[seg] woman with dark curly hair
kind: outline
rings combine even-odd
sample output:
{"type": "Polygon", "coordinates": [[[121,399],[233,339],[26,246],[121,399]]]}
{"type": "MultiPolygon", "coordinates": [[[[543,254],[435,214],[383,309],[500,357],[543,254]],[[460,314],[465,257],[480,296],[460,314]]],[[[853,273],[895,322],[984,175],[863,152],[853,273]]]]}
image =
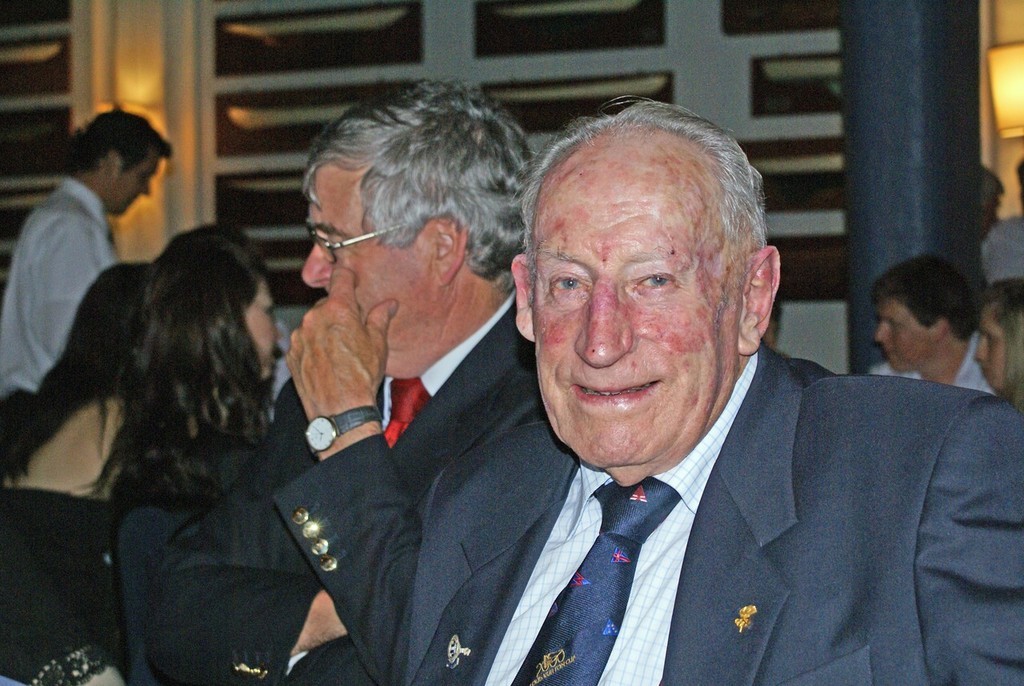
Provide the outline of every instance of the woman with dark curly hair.
{"type": "Polygon", "coordinates": [[[1024,414],[1024,279],[1009,279],[994,283],[983,293],[979,332],[979,343],[976,353],[976,358],[989,384],[998,395],[1008,400],[1024,414]]]}
{"type": "Polygon", "coordinates": [[[102,482],[109,484],[115,523],[118,567],[121,577],[131,683],[158,683],[141,677],[146,669],[142,637],[150,582],[163,554],[163,543],[191,517],[207,510],[228,489],[267,427],[278,332],[271,314],[272,303],[263,262],[239,239],[217,230],[198,230],[177,236],[153,264],[135,328],[136,348],[122,378],[121,391],[124,418],[103,473],[102,482]]]}

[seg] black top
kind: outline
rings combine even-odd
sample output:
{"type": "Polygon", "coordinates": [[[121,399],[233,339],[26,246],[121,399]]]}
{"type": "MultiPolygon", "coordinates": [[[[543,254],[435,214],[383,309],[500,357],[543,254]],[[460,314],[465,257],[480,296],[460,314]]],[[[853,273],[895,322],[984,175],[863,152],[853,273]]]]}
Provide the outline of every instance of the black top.
{"type": "Polygon", "coordinates": [[[110,664],[120,665],[120,639],[118,629],[109,538],[110,524],[107,504],[103,501],[36,489],[5,489],[0,489],[0,589],[0,659],[4,675],[30,682],[46,664],[89,646],[94,646],[90,653],[110,664]]]}
{"type": "MultiPolygon", "coordinates": [[[[133,686],[152,686],[166,682],[153,672],[145,656],[146,624],[150,611],[152,586],[164,558],[166,542],[180,530],[189,527],[191,523],[207,510],[210,504],[205,502],[186,503],[165,497],[162,493],[141,487],[114,505],[115,514],[125,509],[123,516],[117,515],[115,539],[117,564],[125,632],[125,649],[128,666],[127,674],[133,686]]],[[[204,463],[220,491],[226,493],[250,460],[255,450],[242,439],[212,432],[202,437],[199,449],[193,458],[204,463]]]]}

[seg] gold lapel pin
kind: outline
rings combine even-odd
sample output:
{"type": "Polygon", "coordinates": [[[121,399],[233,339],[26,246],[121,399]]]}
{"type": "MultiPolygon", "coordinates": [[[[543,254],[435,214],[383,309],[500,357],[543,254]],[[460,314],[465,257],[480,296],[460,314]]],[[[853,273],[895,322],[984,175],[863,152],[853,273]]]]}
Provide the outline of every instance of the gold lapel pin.
{"type": "Polygon", "coordinates": [[[447,668],[452,669],[459,665],[461,656],[469,656],[471,653],[471,649],[467,647],[462,647],[460,641],[458,634],[453,634],[449,642],[447,649],[447,668]]]}
{"type": "Polygon", "coordinates": [[[269,670],[261,664],[251,667],[243,662],[233,663],[233,669],[236,674],[254,677],[259,680],[263,680],[269,673],[269,670]]]}
{"type": "Polygon", "coordinates": [[[752,618],[758,611],[755,605],[747,605],[739,609],[738,616],[734,621],[734,623],[737,627],[739,632],[741,633],[752,625],[752,618]]]}

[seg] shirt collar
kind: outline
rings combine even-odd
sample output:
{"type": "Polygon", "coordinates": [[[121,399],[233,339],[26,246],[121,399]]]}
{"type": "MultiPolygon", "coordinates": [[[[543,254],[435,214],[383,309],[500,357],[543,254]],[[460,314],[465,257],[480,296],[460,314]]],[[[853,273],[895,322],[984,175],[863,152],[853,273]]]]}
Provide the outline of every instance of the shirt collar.
{"type": "MultiPolygon", "coordinates": [[[[757,367],[758,357],[756,352],[749,360],[737,380],[725,407],[710,429],[692,450],[678,465],[655,477],[674,488],[679,494],[683,503],[691,512],[695,512],[712,469],[748,390],[757,367]]],[[[584,500],[592,495],[601,486],[612,480],[606,473],[581,463],[584,500]]]]}
{"type": "Polygon", "coordinates": [[[105,209],[101,200],[95,192],[83,183],[72,177],[65,177],[62,181],[60,187],[62,191],[74,197],[82,203],[89,213],[93,216],[101,223],[105,225],[107,221],[105,209]]]}
{"type": "Polygon", "coordinates": [[[975,332],[969,337],[967,349],[954,381],[954,385],[965,386],[972,380],[972,372],[976,364],[975,357],[978,342],[979,334],[975,332]]]}
{"type": "MultiPolygon", "coordinates": [[[[486,322],[470,336],[443,356],[423,373],[420,378],[424,386],[433,398],[451,375],[479,342],[509,310],[515,297],[511,294],[487,322],[486,322]]],[[[390,389],[391,377],[386,377],[384,407],[390,408],[390,389]]]]}

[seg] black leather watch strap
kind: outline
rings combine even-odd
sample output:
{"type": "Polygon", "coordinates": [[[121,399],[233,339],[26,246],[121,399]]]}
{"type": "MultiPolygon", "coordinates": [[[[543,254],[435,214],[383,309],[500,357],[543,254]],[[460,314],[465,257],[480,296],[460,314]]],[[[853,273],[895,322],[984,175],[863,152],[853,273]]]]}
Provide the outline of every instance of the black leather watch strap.
{"type": "Polygon", "coordinates": [[[339,436],[366,423],[377,422],[383,423],[382,415],[376,406],[363,406],[351,409],[332,417],[337,433],[339,436]]]}

